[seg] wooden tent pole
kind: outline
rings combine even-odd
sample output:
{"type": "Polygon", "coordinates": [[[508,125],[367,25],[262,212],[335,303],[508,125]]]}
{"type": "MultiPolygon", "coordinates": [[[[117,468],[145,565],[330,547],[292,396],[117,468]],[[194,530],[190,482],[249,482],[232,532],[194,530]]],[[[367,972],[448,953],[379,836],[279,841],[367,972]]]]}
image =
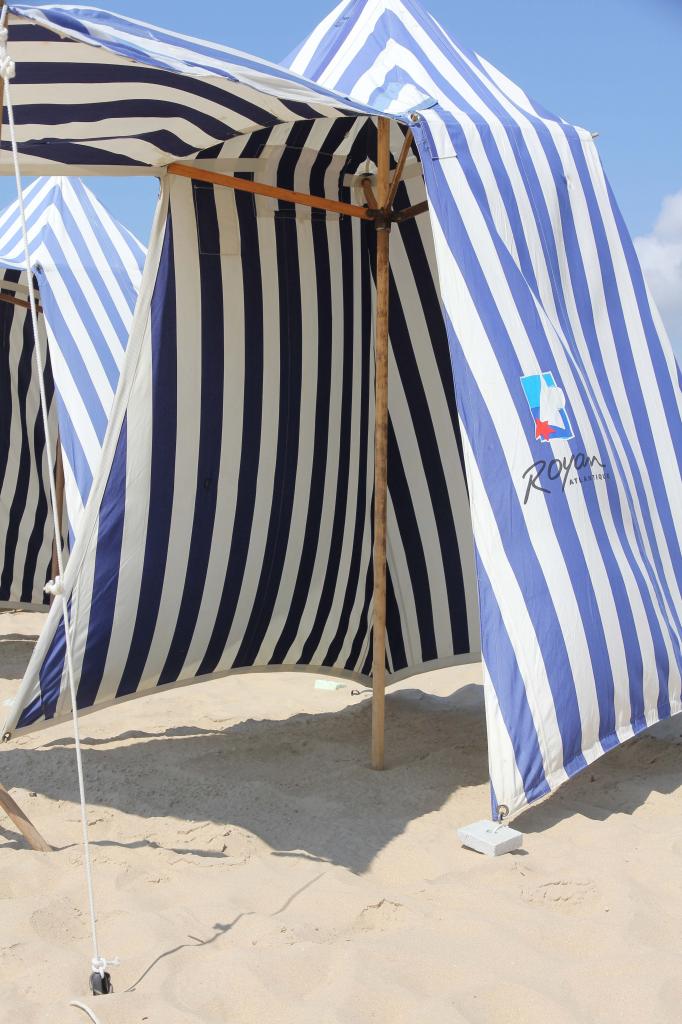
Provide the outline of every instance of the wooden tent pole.
{"type": "MultiPolygon", "coordinates": [[[[62,452],[59,432],[56,443],[55,464],[55,494],[58,512],[59,528],[59,537],[55,537],[53,545],[51,572],[53,581],[59,573],[58,551],[57,544],[61,545],[63,524],[64,491],[65,487],[62,452]]],[[[50,599],[50,604],[53,602],[54,594],[50,599]]]]}
{"type": "MultiPolygon", "coordinates": [[[[23,836],[32,850],[40,852],[51,852],[52,848],[43,838],[5,788],[0,783],[0,806],[23,836]]],[[[4,101],[4,80],[0,77],[0,138],[2,133],[2,117],[4,101]]],[[[4,0],[0,0],[0,13],[4,4],[4,0]]],[[[5,296],[6,301],[12,301],[9,296],[5,296]]]]}
{"type": "Polygon", "coordinates": [[[395,169],[386,201],[383,206],[390,210],[393,206],[398,187],[402,178],[406,162],[410,152],[413,140],[413,134],[410,128],[405,135],[402,149],[395,169]]]}
{"type": "MultiPolygon", "coordinates": [[[[377,221],[376,250],[376,315],[375,338],[375,429],[374,448],[375,470],[374,488],[373,611],[373,655],[372,670],[373,682],[371,764],[374,769],[381,770],[384,766],[385,674],[386,642],[386,554],[387,486],[388,390],[389,284],[389,256],[390,220],[377,221]]],[[[377,149],[377,199],[379,208],[386,209],[390,193],[389,175],[390,169],[390,120],[381,116],[378,120],[377,149]]]]}
{"type": "Polygon", "coordinates": [[[51,852],[52,848],[43,838],[4,787],[0,784],[0,806],[25,838],[31,849],[38,852],[51,852]]]}

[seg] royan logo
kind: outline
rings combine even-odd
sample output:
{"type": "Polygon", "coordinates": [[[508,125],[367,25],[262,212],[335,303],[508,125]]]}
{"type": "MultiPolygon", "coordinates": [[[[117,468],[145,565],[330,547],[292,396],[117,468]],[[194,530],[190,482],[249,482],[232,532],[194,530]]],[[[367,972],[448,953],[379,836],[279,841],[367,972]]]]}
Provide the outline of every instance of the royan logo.
{"type": "MultiPolygon", "coordinates": [[[[539,458],[521,474],[525,484],[523,504],[527,503],[532,492],[538,491],[550,496],[557,483],[563,491],[576,485],[595,484],[599,481],[610,480],[610,474],[606,465],[595,455],[590,455],[586,452],[563,449],[561,457],[550,450],[548,458],[539,458]]],[[[567,412],[564,392],[557,384],[552,372],[524,375],[520,379],[534,424],[534,439],[543,444],[555,441],[571,441],[575,435],[567,412]]]]}
{"type": "Polygon", "coordinates": [[[520,378],[529,408],[534,421],[535,433],[535,440],[544,443],[559,440],[571,440],[574,436],[571,422],[567,414],[564,392],[557,385],[552,372],[543,372],[527,375],[520,378]]]}

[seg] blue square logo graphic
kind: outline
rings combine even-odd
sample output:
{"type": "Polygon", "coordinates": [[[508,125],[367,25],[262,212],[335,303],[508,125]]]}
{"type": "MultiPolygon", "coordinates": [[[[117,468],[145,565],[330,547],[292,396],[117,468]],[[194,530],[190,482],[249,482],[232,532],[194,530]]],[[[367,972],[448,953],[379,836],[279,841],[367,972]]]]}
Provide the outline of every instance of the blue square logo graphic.
{"type": "Polygon", "coordinates": [[[566,402],[563,390],[558,387],[552,372],[543,372],[538,374],[530,374],[520,378],[534,423],[534,439],[543,443],[559,440],[571,440],[574,436],[572,426],[566,411],[566,402]]]}

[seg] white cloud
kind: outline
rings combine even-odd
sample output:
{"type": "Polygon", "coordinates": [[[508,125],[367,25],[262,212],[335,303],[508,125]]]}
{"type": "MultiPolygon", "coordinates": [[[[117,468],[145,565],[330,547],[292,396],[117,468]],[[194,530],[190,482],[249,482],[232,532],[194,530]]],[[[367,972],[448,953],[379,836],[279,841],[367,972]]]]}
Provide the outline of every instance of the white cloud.
{"type": "Polygon", "coordinates": [[[678,361],[682,362],[682,190],[665,198],[652,232],[648,235],[635,238],[635,244],[646,279],[671,339],[678,361]]]}

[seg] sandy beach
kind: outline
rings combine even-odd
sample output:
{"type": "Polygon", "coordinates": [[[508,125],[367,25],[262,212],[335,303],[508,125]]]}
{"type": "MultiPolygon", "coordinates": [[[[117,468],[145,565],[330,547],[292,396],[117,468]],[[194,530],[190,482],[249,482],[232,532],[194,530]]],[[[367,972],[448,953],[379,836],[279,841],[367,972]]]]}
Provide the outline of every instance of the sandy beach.
{"type": "MultiPolygon", "coordinates": [[[[488,813],[487,759],[480,666],[424,674],[393,689],[387,704],[387,771],[378,774],[368,769],[369,695],[316,690],[311,674],[249,675],[173,690],[99,712],[82,721],[101,949],[123,962],[112,971],[116,993],[93,1001],[86,988],[90,951],[73,748],[68,726],[59,726],[17,740],[0,750],[0,777],[56,850],[47,855],[30,852],[7,818],[0,820],[1,1020],[57,1024],[88,1019],[69,1000],[83,998],[104,1022],[287,1024],[412,1024],[419,1019],[450,1024],[601,1024],[678,1021],[679,878],[682,865],[682,720],[672,720],[608,755],[549,799],[516,817],[526,849],[495,860],[461,849],[455,829],[488,813]]],[[[41,614],[0,615],[0,699],[8,699],[16,688],[42,620],[41,614]]]]}

